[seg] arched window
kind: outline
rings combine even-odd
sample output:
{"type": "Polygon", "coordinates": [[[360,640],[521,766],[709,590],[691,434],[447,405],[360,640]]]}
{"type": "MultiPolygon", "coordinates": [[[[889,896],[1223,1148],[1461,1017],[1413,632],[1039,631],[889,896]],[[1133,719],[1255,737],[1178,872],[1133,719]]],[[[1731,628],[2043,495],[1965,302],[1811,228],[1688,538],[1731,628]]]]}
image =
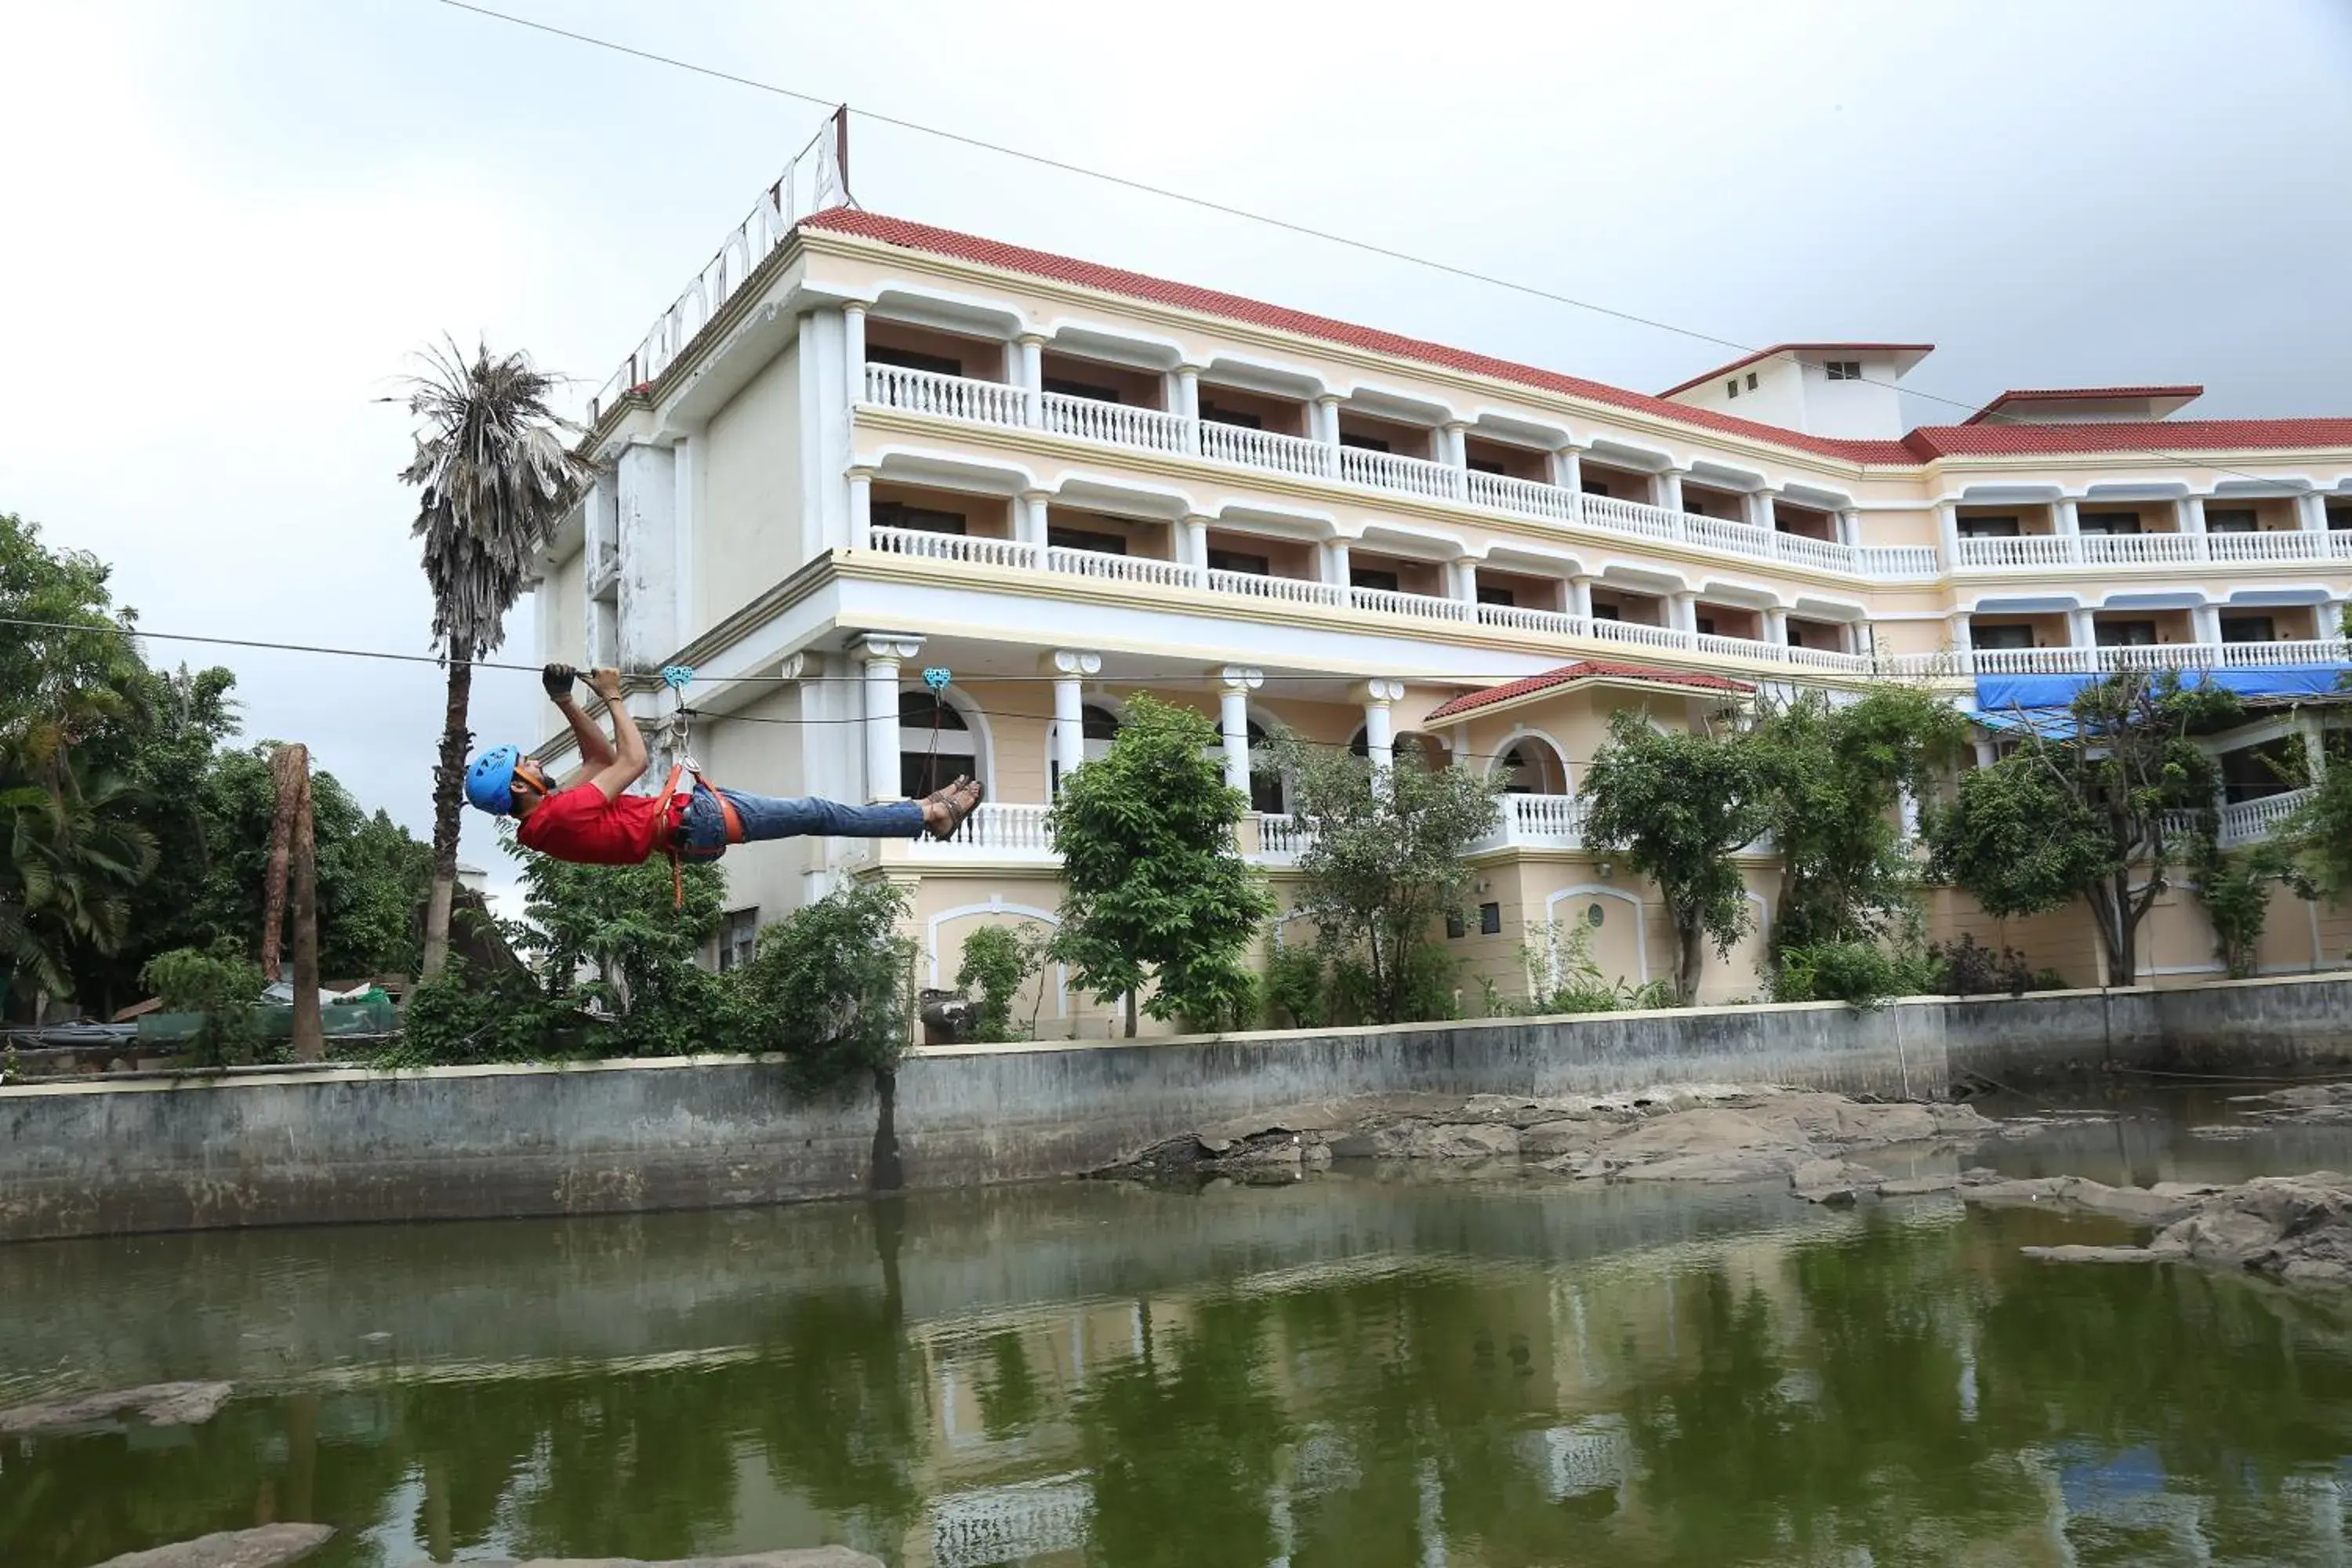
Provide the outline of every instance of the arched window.
{"type": "Polygon", "coordinates": [[[1270,738],[1266,731],[1255,721],[1246,725],[1249,768],[1249,789],[1251,810],[1265,815],[1287,815],[1290,810],[1288,783],[1276,765],[1270,748],[1270,738]]]}
{"type": "Polygon", "coordinates": [[[942,698],[927,689],[902,692],[899,700],[900,794],[918,800],[945,786],[959,775],[980,776],[976,741],[965,719],[942,698]]]}
{"type": "MultiPolygon", "coordinates": [[[[1106,755],[1121,728],[1117,713],[1106,707],[1089,703],[1083,706],[1081,715],[1082,763],[1097,761],[1106,755]]],[[[1058,760],[1049,760],[1048,771],[1051,794],[1057,796],[1060,785],[1060,768],[1058,760]]]]}
{"type": "Polygon", "coordinates": [[[1513,742],[1497,760],[1496,771],[1503,777],[1505,793],[1526,795],[1561,795],[1567,793],[1564,765],[1553,749],[1539,738],[1522,736],[1513,742]]]}
{"type": "Polygon", "coordinates": [[[1349,750],[1351,755],[1360,758],[1369,758],[1368,731],[1360,726],[1350,740],[1349,750]]]}

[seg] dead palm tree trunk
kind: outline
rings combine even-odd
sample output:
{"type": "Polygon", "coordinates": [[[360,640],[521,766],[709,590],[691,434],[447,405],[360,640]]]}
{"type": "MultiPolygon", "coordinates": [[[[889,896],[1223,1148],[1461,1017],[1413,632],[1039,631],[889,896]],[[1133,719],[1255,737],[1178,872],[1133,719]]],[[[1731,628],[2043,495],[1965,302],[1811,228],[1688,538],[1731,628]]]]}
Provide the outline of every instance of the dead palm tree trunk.
{"type": "Polygon", "coordinates": [[[307,773],[307,756],[302,747],[280,746],[271,758],[273,808],[268,854],[266,864],[262,928],[260,933],[260,965],[266,982],[274,984],[282,978],[282,947],[289,864],[299,790],[307,773]]]}
{"type": "Polygon", "coordinates": [[[315,838],[311,788],[306,747],[290,747],[300,758],[296,813],[292,837],[293,887],[292,1048],[297,1061],[316,1061],[323,1056],[323,1034],[320,998],[315,838]]]}
{"type": "Polygon", "coordinates": [[[455,658],[449,662],[444,726],[434,778],[433,800],[434,815],[432,875],[422,958],[422,972],[428,976],[440,973],[446,964],[455,890],[463,806],[462,784],[472,737],[468,723],[472,662],[455,658]]]}

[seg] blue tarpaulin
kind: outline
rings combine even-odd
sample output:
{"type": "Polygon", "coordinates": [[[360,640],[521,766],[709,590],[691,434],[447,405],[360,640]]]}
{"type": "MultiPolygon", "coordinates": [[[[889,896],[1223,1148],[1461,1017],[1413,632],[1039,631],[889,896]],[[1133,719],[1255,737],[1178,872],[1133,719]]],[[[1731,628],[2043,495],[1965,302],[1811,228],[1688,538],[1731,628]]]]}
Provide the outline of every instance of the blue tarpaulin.
{"type": "MultiPolygon", "coordinates": [[[[1977,721],[1989,729],[2035,732],[2054,740],[2073,734],[2074,730],[2070,706],[2077,693],[2105,676],[2087,674],[1980,675],[1976,679],[1977,721]]],[[[2343,681],[2347,668],[2340,664],[2305,664],[2181,671],[2183,686],[2212,685],[2249,699],[2318,698],[2347,695],[2343,681]]]]}

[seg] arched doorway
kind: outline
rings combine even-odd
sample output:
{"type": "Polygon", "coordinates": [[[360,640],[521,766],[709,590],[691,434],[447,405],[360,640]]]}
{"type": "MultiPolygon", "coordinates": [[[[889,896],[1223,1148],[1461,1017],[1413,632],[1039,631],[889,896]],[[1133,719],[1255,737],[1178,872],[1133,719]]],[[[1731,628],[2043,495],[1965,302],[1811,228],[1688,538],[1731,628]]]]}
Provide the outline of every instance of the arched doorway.
{"type": "MultiPolygon", "coordinates": [[[[1087,703],[1081,710],[1081,763],[1097,761],[1106,755],[1119,731],[1120,721],[1117,713],[1108,707],[1095,703],[1087,703]]],[[[1049,754],[1048,766],[1049,790],[1054,796],[1058,796],[1061,781],[1060,764],[1057,757],[1049,754]]]]}
{"type": "Polygon", "coordinates": [[[1251,810],[1265,816],[1286,816],[1291,811],[1289,783],[1276,764],[1268,731],[1254,720],[1246,724],[1251,810]]]}
{"type": "Polygon", "coordinates": [[[980,779],[982,771],[977,739],[964,716],[944,698],[927,689],[902,691],[899,700],[900,794],[917,800],[942,788],[960,774],[980,779]]]}
{"type": "Polygon", "coordinates": [[[1501,778],[1506,794],[1558,795],[1568,794],[1566,765],[1557,750],[1544,738],[1524,734],[1513,737],[1496,760],[1495,770],[1501,778]]]}

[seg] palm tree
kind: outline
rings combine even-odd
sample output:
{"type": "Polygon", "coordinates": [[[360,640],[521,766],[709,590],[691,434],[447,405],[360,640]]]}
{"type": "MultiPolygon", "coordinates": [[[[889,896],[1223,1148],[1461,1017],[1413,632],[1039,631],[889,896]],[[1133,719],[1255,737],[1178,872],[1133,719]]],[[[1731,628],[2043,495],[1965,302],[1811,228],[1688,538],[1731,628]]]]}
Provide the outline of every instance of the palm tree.
{"type": "Polygon", "coordinates": [[[423,563],[435,600],[433,640],[448,671],[445,723],[434,780],[433,873],[422,965],[425,974],[438,973],[446,961],[462,808],[462,778],[471,737],[467,720],[473,662],[502,645],[505,618],[529,581],[532,552],[568,510],[588,467],[566,445],[581,428],[551,412],[547,401],[561,378],[541,372],[520,352],[494,358],[480,345],[468,363],[454,341],[425,351],[425,373],[409,380],[408,409],[419,423],[415,458],[400,478],[422,489],[413,535],[424,541],[423,563]]]}
{"type": "Polygon", "coordinates": [[[137,793],[122,781],[107,776],[84,782],[68,768],[52,786],[32,784],[0,789],[0,820],[7,824],[6,858],[0,861],[0,981],[27,981],[37,994],[68,994],[74,989],[72,961],[77,950],[110,956],[120,948],[129,926],[128,895],[153,870],[158,852],[154,837],[130,818],[137,793]]]}

